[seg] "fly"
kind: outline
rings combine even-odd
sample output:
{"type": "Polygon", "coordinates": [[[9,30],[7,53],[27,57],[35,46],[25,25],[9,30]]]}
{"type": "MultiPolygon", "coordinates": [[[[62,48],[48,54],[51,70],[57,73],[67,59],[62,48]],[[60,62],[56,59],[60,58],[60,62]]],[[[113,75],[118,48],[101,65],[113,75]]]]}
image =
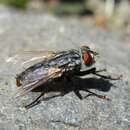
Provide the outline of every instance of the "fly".
{"type": "MultiPolygon", "coordinates": [[[[42,58],[42,61],[39,62],[27,68],[22,72],[16,75],[16,84],[19,88],[20,86],[20,92],[18,95],[18,96],[22,96],[35,89],[39,87],[40,86],[52,81],[52,83],[55,79],[60,78],[66,78],[69,83],[71,81],[71,77],[76,76],[82,76],[86,75],[91,74],[98,76],[105,79],[117,80],[121,78],[120,77],[116,78],[112,78],[111,76],[104,76],[99,73],[106,70],[101,70],[97,71],[95,67],[91,67],[95,62],[95,56],[99,55],[98,54],[98,53],[90,49],[90,47],[86,46],[81,46],[79,50],[73,49],[65,51],[57,52],[52,52],[48,51],[45,53],[40,57],[38,58],[42,58]],[[84,71],[82,71],[82,64],[84,64],[88,69],[84,71]]],[[[103,95],[99,95],[88,90],[89,93],[103,99],[109,100],[110,99],[103,95]]],[[[28,108],[35,103],[38,102],[42,95],[43,97],[44,93],[43,91],[40,96],[34,101],[25,107],[28,108]]],[[[79,95],[79,98],[82,99],[82,97],[74,90],[77,95],[79,95]]]]}

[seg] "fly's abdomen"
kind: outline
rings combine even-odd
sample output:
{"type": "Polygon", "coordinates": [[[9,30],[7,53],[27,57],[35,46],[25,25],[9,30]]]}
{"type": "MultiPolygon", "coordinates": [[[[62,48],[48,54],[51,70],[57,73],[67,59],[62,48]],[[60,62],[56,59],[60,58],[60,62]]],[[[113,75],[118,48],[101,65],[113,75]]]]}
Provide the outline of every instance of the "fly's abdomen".
{"type": "MultiPolygon", "coordinates": [[[[47,67],[42,66],[44,65],[41,66],[39,65],[39,67],[37,67],[37,64],[29,68],[17,76],[16,79],[17,86],[24,85],[26,85],[33,82],[40,80],[40,79],[45,77],[48,73],[49,68],[47,67]]],[[[39,64],[41,64],[39,63],[37,63],[39,64]]]]}

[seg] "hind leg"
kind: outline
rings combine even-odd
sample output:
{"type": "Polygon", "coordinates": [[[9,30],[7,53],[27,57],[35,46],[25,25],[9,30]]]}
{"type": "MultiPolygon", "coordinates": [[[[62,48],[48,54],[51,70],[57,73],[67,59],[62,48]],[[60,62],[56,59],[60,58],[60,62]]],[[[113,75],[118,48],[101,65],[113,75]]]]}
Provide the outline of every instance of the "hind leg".
{"type": "Polygon", "coordinates": [[[40,99],[43,95],[44,96],[45,93],[43,91],[40,95],[40,96],[37,97],[34,101],[24,107],[27,109],[28,109],[40,103],[40,99]]]}

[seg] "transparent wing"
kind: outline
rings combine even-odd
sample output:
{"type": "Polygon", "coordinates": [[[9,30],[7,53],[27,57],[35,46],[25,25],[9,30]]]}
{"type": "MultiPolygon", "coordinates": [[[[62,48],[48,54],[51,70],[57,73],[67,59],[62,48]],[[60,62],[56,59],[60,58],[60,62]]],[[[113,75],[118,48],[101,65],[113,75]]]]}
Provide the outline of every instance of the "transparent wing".
{"type": "Polygon", "coordinates": [[[24,70],[30,66],[35,64],[36,63],[37,63],[46,59],[49,59],[55,56],[56,54],[55,52],[49,51],[22,51],[24,52],[19,52],[19,53],[12,55],[14,56],[8,57],[6,58],[5,61],[7,63],[10,70],[10,71],[14,71],[15,74],[20,72],[24,70]]]}
{"type": "Polygon", "coordinates": [[[41,77],[40,79],[32,82],[26,85],[19,88],[19,93],[15,96],[18,97],[22,96],[26,94],[32,90],[45,83],[46,82],[47,82],[54,79],[55,78],[60,77],[63,73],[65,70],[60,68],[51,68],[49,69],[47,74],[42,76],[41,77]]]}
{"type": "Polygon", "coordinates": [[[55,54],[54,52],[50,51],[23,51],[25,52],[20,52],[16,54],[13,55],[13,56],[6,58],[6,62],[10,63],[17,64],[17,63],[23,65],[27,64],[31,62],[39,60],[43,60],[47,58],[53,57],[55,54]]]}

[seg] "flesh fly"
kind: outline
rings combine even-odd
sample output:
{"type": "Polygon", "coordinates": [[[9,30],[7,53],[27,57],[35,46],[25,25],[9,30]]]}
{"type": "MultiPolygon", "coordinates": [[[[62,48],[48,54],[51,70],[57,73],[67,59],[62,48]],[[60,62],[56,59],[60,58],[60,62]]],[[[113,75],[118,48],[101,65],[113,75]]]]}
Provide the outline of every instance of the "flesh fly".
{"type": "MultiPolygon", "coordinates": [[[[80,50],[73,49],[65,51],[57,52],[45,51],[47,52],[40,52],[40,55],[34,58],[34,57],[22,63],[24,64],[31,61],[39,59],[41,59],[43,60],[27,68],[22,72],[16,75],[16,84],[19,88],[20,86],[20,92],[18,95],[18,96],[22,96],[35,89],[44,84],[52,81],[58,78],[66,78],[69,82],[71,79],[71,77],[76,76],[82,76],[90,74],[93,74],[100,77],[107,79],[114,79],[109,76],[108,77],[100,74],[98,73],[105,70],[103,70],[97,71],[95,67],[82,71],[82,65],[83,63],[86,67],[87,68],[91,67],[95,62],[95,56],[99,55],[98,54],[98,53],[92,50],[87,46],[82,46],[78,49],[80,50]]],[[[88,90],[90,93],[100,98],[108,100],[108,99],[110,99],[105,96],[99,95],[92,92],[88,90]]],[[[41,96],[42,96],[44,92],[35,100],[35,101],[27,106],[27,107],[38,101],[41,96]]],[[[12,59],[8,59],[9,63],[13,58],[14,60],[16,57],[12,57],[12,59]]],[[[120,78],[115,78],[118,79],[120,78]]]]}

